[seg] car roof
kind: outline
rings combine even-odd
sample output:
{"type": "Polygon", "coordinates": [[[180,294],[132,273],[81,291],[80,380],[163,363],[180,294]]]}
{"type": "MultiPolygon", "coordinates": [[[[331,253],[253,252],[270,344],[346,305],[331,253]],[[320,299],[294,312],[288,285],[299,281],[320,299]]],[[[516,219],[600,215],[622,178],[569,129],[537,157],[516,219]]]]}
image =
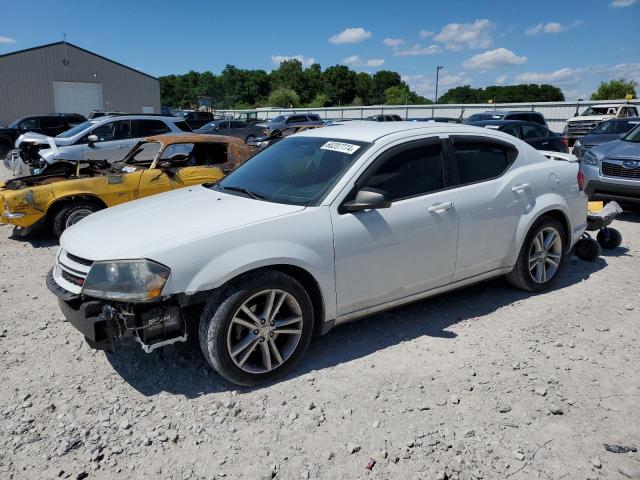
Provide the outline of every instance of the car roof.
{"type": "Polygon", "coordinates": [[[220,143],[244,145],[243,141],[235,137],[226,136],[220,135],[200,134],[184,133],[186,134],[169,134],[146,137],[141,141],[148,143],[153,142],[157,142],[161,143],[165,146],[174,144],[193,143],[220,143]]]}
{"type": "Polygon", "coordinates": [[[518,124],[533,125],[544,128],[544,126],[534,122],[525,121],[521,120],[508,120],[497,119],[493,120],[486,120],[476,121],[468,123],[469,125],[480,126],[486,126],[490,125],[501,126],[513,124],[518,124]]]}
{"type": "Polygon", "coordinates": [[[337,123],[329,127],[320,128],[307,130],[303,132],[296,133],[296,136],[316,137],[349,140],[368,142],[373,142],[385,136],[403,132],[419,131],[423,132],[436,134],[442,132],[445,128],[447,131],[456,130],[460,130],[460,133],[472,133],[477,127],[459,124],[431,122],[425,123],[406,121],[384,122],[374,122],[363,120],[356,121],[351,121],[346,124],[337,123]]]}

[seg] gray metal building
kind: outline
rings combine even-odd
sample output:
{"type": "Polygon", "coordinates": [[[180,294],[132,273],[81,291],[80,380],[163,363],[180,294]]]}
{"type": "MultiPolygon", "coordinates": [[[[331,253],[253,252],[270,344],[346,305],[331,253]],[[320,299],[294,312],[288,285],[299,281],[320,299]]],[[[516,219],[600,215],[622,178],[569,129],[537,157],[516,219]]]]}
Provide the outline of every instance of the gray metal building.
{"type": "Polygon", "coordinates": [[[91,110],[120,111],[130,113],[160,113],[160,88],[158,79],[146,74],[66,42],[58,42],[41,46],[0,55],[0,125],[7,125],[21,116],[52,113],[79,113],[87,116],[91,110]]]}

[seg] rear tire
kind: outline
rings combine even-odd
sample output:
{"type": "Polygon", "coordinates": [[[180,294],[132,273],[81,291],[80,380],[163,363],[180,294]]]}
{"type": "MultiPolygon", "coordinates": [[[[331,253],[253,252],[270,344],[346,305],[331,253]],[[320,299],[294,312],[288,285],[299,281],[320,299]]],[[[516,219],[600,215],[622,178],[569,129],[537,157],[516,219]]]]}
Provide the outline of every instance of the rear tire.
{"type": "Polygon", "coordinates": [[[622,241],[622,236],[618,230],[614,228],[607,227],[599,231],[597,235],[597,242],[603,249],[612,250],[617,248],[621,245],[622,241]]]}
{"type": "Polygon", "coordinates": [[[536,292],[546,290],[555,282],[562,267],[565,255],[566,240],[563,225],[553,217],[543,216],[535,222],[528,233],[523,244],[514,268],[506,277],[510,284],[523,290],[536,292]]]}
{"type": "Polygon", "coordinates": [[[56,212],[52,220],[51,228],[55,236],[59,238],[66,229],[93,213],[102,209],[102,207],[94,202],[83,200],[76,200],[67,203],[56,212]]]}
{"type": "Polygon", "coordinates": [[[247,386],[259,385],[281,377],[293,368],[307,349],[313,332],[313,307],[308,294],[297,280],[281,272],[268,270],[253,273],[234,281],[214,294],[207,303],[201,315],[199,330],[200,346],[206,360],[216,372],[232,383],[247,386]]]}

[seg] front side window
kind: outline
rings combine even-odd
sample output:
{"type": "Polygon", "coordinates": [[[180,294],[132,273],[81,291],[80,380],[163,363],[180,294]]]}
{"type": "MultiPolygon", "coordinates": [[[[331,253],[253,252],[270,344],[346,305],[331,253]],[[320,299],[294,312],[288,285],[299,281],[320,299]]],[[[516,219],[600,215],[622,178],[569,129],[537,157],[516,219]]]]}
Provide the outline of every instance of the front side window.
{"type": "Polygon", "coordinates": [[[60,117],[46,117],[41,119],[41,127],[44,128],[58,128],[63,127],[64,123],[63,124],[63,119],[60,117]]]}
{"type": "Polygon", "coordinates": [[[119,121],[108,122],[95,128],[90,134],[97,136],[99,142],[122,140],[130,138],[131,131],[130,126],[130,120],[121,120],[119,121]]]}
{"type": "Polygon", "coordinates": [[[503,128],[502,131],[515,137],[519,137],[519,133],[518,126],[517,124],[511,124],[513,125],[508,125],[503,128]]]}
{"type": "Polygon", "coordinates": [[[40,122],[38,118],[30,118],[23,120],[20,124],[20,129],[29,131],[31,130],[38,129],[40,126],[40,122]]]}
{"type": "Polygon", "coordinates": [[[258,153],[231,173],[217,184],[217,188],[227,193],[247,196],[278,203],[309,206],[317,204],[365,150],[370,144],[363,142],[314,137],[302,137],[293,135],[258,153]]]}
{"type": "Polygon", "coordinates": [[[460,137],[452,137],[453,163],[453,169],[457,170],[458,182],[461,185],[473,183],[493,179],[499,177],[507,170],[517,154],[517,152],[514,147],[510,147],[504,144],[489,140],[460,137]]]}
{"type": "Polygon", "coordinates": [[[246,124],[244,122],[238,121],[231,121],[231,128],[236,129],[238,129],[245,128],[246,124]]]}
{"type": "Polygon", "coordinates": [[[441,146],[439,140],[437,143],[420,145],[409,148],[403,148],[397,153],[393,154],[374,170],[364,186],[377,189],[383,191],[387,200],[394,201],[438,191],[444,188],[443,165],[441,146]]]}

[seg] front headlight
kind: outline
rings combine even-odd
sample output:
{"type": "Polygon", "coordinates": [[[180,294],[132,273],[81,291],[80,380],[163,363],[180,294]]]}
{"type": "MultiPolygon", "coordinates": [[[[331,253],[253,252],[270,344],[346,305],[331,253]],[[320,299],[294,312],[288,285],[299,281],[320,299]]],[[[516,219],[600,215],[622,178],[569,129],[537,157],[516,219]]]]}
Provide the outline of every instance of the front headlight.
{"type": "Polygon", "coordinates": [[[169,268],[155,262],[144,260],[130,260],[95,262],[92,266],[83,284],[82,294],[98,298],[121,301],[145,301],[152,300],[160,296],[170,274],[169,268]]]}
{"type": "Polygon", "coordinates": [[[586,164],[593,165],[597,165],[597,159],[596,155],[592,152],[590,151],[586,151],[582,157],[581,162],[586,164]]]}

